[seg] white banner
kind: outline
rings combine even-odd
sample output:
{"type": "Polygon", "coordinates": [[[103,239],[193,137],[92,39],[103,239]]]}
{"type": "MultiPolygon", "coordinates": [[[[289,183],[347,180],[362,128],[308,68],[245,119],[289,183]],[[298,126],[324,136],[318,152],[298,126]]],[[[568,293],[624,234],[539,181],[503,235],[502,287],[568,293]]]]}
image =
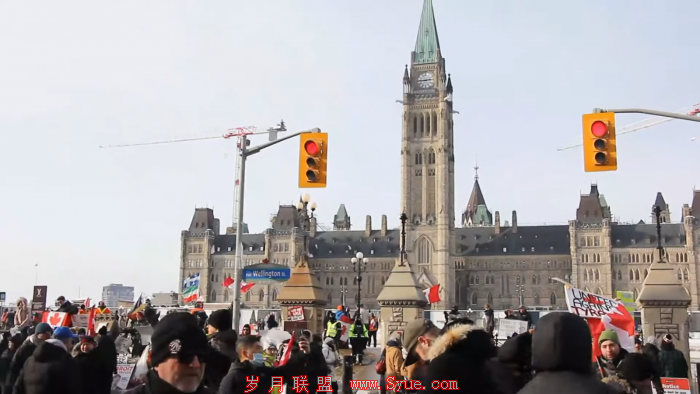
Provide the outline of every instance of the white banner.
{"type": "Polygon", "coordinates": [[[88,314],[77,314],[72,316],[72,325],[73,327],[82,328],[86,328],[87,330],[90,315],[88,314]]]}
{"type": "Polygon", "coordinates": [[[516,334],[520,334],[528,331],[528,322],[519,320],[502,318],[498,320],[497,338],[504,340],[515,333],[516,334]]]}
{"type": "Polygon", "coordinates": [[[565,294],[567,305],[569,312],[576,314],[582,317],[591,318],[602,318],[617,309],[618,301],[602,296],[587,292],[583,290],[571,287],[565,286],[565,294]]]}

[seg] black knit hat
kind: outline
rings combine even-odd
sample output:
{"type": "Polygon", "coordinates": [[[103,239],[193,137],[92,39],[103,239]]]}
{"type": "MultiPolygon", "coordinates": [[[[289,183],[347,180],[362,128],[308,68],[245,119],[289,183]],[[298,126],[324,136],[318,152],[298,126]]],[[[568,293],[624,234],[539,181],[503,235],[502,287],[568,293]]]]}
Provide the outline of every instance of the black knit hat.
{"type": "Polygon", "coordinates": [[[207,324],[221,331],[228,330],[232,329],[232,314],[230,310],[225,309],[221,309],[213,312],[209,317],[207,324]]]}
{"type": "Polygon", "coordinates": [[[197,318],[191,314],[186,312],[177,312],[166,315],[155,328],[151,338],[151,345],[152,349],[151,358],[152,365],[156,366],[171,357],[177,356],[182,362],[190,362],[193,355],[198,357],[201,362],[206,362],[206,358],[209,353],[209,347],[206,335],[198,326],[197,318]]]}
{"type": "Polygon", "coordinates": [[[619,373],[623,378],[629,381],[643,381],[647,379],[651,379],[654,373],[653,365],[646,355],[635,353],[628,353],[623,359],[618,367],[619,373]]]}

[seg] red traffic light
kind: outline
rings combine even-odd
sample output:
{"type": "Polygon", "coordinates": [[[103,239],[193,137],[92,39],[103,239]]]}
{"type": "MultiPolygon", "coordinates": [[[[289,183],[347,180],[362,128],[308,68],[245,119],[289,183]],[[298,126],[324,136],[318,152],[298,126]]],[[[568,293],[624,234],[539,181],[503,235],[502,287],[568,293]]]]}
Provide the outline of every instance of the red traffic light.
{"type": "Polygon", "coordinates": [[[304,145],[304,149],[307,154],[311,156],[316,156],[320,154],[321,149],[318,143],[314,141],[308,140],[310,141],[306,141],[304,145]]]}
{"type": "Polygon", "coordinates": [[[605,122],[598,120],[594,122],[593,122],[591,126],[591,132],[595,137],[600,138],[604,136],[608,133],[608,126],[605,122]]]}

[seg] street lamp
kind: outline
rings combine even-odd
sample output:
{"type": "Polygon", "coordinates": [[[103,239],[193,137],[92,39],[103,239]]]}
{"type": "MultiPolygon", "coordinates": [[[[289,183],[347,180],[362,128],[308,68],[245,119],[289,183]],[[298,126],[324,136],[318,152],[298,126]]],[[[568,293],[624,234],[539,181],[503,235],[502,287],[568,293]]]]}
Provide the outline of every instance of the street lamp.
{"type": "Polygon", "coordinates": [[[361,289],[362,273],[366,272],[369,259],[365,257],[362,252],[358,252],[351,260],[353,267],[353,271],[357,273],[357,277],[356,277],[358,289],[357,290],[357,303],[358,309],[361,302],[361,289]]]}
{"type": "Polygon", "coordinates": [[[296,205],[300,220],[300,223],[304,232],[303,252],[304,256],[299,263],[303,265],[309,254],[308,243],[308,233],[311,229],[311,219],[314,218],[314,213],[317,207],[316,202],[310,202],[311,198],[309,194],[304,194],[296,205]]]}

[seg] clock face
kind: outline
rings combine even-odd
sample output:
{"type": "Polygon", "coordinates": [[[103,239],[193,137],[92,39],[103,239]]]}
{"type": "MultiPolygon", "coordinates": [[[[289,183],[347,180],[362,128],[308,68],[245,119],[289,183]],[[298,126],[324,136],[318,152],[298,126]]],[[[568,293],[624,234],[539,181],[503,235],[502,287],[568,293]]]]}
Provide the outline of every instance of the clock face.
{"type": "Polygon", "coordinates": [[[429,72],[424,72],[426,73],[421,74],[418,79],[418,86],[425,89],[433,87],[434,83],[434,79],[433,74],[429,72]]]}

